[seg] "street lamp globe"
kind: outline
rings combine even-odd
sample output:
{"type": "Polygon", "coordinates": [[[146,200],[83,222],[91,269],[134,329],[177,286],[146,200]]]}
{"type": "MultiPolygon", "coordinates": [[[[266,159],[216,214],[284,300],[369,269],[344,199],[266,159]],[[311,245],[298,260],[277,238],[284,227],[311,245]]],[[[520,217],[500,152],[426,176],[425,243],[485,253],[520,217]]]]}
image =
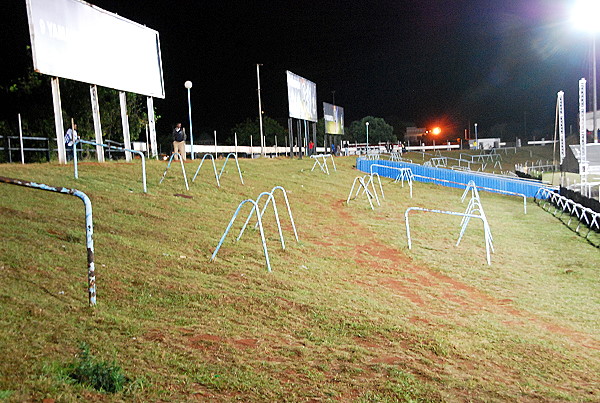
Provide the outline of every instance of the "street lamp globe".
{"type": "Polygon", "coordinates": [[[184,84],[185,88],[190,89],[192,88],[192,82],[188,80],[188,82],[187,80],[184,84]]]}

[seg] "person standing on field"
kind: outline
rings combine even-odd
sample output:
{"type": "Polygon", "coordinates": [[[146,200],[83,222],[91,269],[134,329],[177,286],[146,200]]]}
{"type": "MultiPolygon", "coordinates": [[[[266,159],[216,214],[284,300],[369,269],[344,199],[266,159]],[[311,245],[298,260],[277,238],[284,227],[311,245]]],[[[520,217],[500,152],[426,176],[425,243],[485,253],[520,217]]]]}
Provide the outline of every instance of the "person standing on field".
{"type": "MultiPolygon", "coordinates": [[[[172,134],[173,138],[173,153],[179,153],[184,161],[186,161],[185,141],[186,139],[185,129],[183,128],[181,123],[177,123],[174,129],[172,134]]],[[[176,154],[174,159],[179,160],[179,158],[176,154]]]]}

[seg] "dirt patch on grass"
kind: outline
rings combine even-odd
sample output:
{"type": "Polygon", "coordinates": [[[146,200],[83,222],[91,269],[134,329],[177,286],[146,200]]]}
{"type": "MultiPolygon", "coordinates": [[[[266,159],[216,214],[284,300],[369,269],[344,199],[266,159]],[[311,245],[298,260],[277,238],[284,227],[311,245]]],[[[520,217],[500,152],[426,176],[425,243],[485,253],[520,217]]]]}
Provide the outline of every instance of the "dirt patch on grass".
{"type": "MultiPolygon", "coordinates": [[[[384,286],[409,300],[421,309],[427,307],[427,299],[437,299],[441,298],[455,306],[457,311],[466,312],[475,312],[484,311],[491,312],[510,317],[514,317],[502,322],[508,326],[523,326],[528,323],[533,323],[551,333],[561,335],[582,346],[600,351],[600,342],[591,338],[587,335],[553,323],[512,306],[512,299],[498,299],[474,287],[425,266],[417,265],[401,251],[384,244],[377,240],[377,234],[368,228],[356,222],[344,200],[335,200],[330,204],[332,211],[344,221],[344,226],[351,229],[352,233],[358,235],[362,241],[360,245],[343,244],[345,239],[344,234],[340,229],[333,229],[339,236],[340,246],[347,246],[350,254],[357,264],[367,267],[371,267],[376,273],[401,273],[411,276],[403,280],[396,277],[379,277],[378,285],[384,286]]],[[[374,284],[357,281],[367,287],[374,288],[374,284]]],[[[437,313],[446,317],[446,314],[437,313]]],[[[427,312],[435,315],[435,312],[427,312]]]]}

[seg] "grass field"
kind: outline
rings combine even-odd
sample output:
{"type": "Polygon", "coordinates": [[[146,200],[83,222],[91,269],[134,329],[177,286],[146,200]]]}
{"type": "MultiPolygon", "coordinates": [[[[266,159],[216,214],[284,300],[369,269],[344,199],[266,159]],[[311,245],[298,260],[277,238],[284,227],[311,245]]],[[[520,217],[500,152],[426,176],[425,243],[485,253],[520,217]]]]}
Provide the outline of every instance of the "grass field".
{"type": "MultiPolygon", "coordinates": [[[[346,401],[369,402],[424,401],[600,401],[600,252],[564,226],[558,220],[529,201],[527,215],[523,214],[522,199],[484,193],[480,194],[495,240],[491,266],[487,266],[481,223],[471,222],[459,247],[455,247],[461,218],[429,214],[411,214],[412,249],[408,251],[403,213],[409,205],[464,212],[460,190],[416,183],[412,200],[407,189],[384,179],[385,201],[372,212],[365,198],[345,203],[356,172],[353,158],[336,158],[338,171],[328,176],[310,169],[313,161],[281,159],[240,160],[246,185],[241,185],[233,164],[229,164],[218,189],[207,165],[186,192],[178,165],[173,165],[162,185],[157,185],[166,164],[162,161],[148,161],[148,194],[142,194],[140,163],[80,164],[78,181],[73,178],[72,166],[54,164],[0,165],[0,175],[78,189],[87,193],[93,203],[98,306],[88,307],[83,204],[73,197],[0,183],[0,400],[9,401],[236,401],[346,401]],[[286,187],[301,242],[295,241],[283,203],[277,199],[287,250],[281,250],[273,215],[265,213],[264,222],[273,272],[266,271],[258,230],[248,229],[239,242],[233,242],[250,207],[244,210],[213,264],[208,261],[239,202],[278,185],[286,187]],[[97,360],[121,367],[126,378],[123,389],[112,394],[75,382],[67,370],[80,358],[83,341],[97,360]]],[[[187,162],[186,168],[191,179],[199,161],[187,162]]]]}

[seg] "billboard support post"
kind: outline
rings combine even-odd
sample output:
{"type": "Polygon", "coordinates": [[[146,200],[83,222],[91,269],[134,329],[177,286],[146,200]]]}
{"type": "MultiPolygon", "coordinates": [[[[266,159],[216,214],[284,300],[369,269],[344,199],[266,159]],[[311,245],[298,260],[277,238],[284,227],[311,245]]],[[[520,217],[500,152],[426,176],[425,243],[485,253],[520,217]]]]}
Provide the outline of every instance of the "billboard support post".
{"type": "MultiPolygon", "coordinates": [[[[103,141],[99,106],[97,90],[97,85],[90,85],[90,96],[94,126],[95,138],[97,144],[103,144],[103,141]]],[[[97,158],[99,162],[104,162],[104,150],[101,146],[96,146],[96,152],[97,158]]]]}
{"type": "MultiPolygon", "coordinates": [[[[128,118],[127,111],[126,94],[124,91],[120,91],[119,94],[120,101],[121,117],[123,129],[124,148],[131,149],[130,133],[129,128],[128,118]]],[[[126,161],[131,163],[132,157],[130,151],[125,151],[126,161]]]]}
{"type": "Polygon", "coordinates": [[[66,155],[64,139],[64,125],[62,117],[62,110],[60,93],[59,82],[59,77],[52,77],[51,80],[53,103],[55,122],[56,136],[58,152],[58,158],[60,164],[66,164],[66,155]]]}
{"type": "Polygon", "coordinates": [[[150,134],[150,140],[151,156],[156,158],[158,161],[158,153],[156,136],[155,121],[154,108],[153,101],[153,97],[147,97],[148,118],[148,122],[150,134]]]}
{"type": "Polygon", "coordinates": [[[302,122],[303,121],[299,120],[297,122],[297,139],[298,155],[299,159],[302,159],[302,142],[301,144],[302,138],[301,140],[302,132],[302,122]]]}
{"type": "MultiPolygon", "coordinates": [[[[293,158],[293,130],[292,117],[288,118],[288,132],[289,148],[290,146],[289,153],[289,157],[292,158],[293,158]]],[[[287,149],[287,145],[286,143],[286,147],[287,149]]]]}
{"type": "Polygon", "coordinates": [[[315,148],[314,152],[316,153],[317,141],[317,137],[316,139],[317,133],[317,123],[315,122],[314,121],[312,126],[313,130],[313,142],[315,146],[315,148]]]}
{"type": "MultiPolygon", "coordinates": [[[[18,116],[19,136],[20,143],[20,147],[21,163],[24,164],[25,164],[24,155],[23,136],[22,123],[21,119],[21,115],[19,112],[18,116]]],[[[8,149],[8,144],[7,147],[8,149]]]]}

